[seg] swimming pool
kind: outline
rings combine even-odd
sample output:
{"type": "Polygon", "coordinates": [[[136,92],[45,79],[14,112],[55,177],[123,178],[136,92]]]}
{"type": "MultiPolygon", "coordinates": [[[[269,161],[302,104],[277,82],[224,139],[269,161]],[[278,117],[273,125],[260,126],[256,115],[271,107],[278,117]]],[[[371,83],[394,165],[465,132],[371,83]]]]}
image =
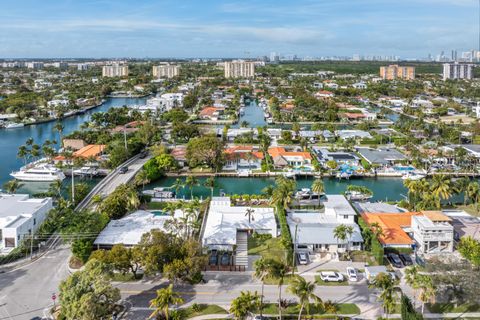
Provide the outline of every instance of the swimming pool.
{"type": "Polygon", "coordinates": [[[169,213],[159,210],[155,210],[153,211],[149,211],[156,216],[165,216],[169,215],[169,213]]]}
{"type": "Polygon", "coordinates": [[[415,171],[415,168],[411,166],[396,166],[395,165],[394,170],[403,172],[414,171],[415,171]]]}
{"type": "Polygon", "coordinates": [[[341,166],[340,164],[339,171],[342,173],[352,173],[356,171],[361,169],[360,167],[352,165],[346,164],[342,164],[341,166]]]}

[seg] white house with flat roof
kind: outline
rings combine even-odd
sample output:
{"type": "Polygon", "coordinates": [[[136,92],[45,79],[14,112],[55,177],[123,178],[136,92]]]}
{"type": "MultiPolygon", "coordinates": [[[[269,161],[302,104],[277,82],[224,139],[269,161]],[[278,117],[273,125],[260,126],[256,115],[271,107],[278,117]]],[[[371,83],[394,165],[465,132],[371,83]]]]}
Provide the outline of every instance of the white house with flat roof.
{"type": "Polygon", "coordinates": [[[143,234],[147,233],[155,229],[162,231],[170,231],[166,224],[184,216],[184,211],[177,209],[175,212],[173,218],[170,214],[159,211],[152,211],[138,210],[120,219],[110,221],[106,227],[99,234],[94,242],[94,246],[98,248],[110,248],[117,244],[122,244],[125,246],[134,246],[139,244],[143,234]]]}
{"type": "Polygon", "coordinates": [[[362,250],[363,239],[361,235],[361,230],[355,222],[356,213],[347,200],[343,195],[326,195],[327,199],[324,203],[324,211],[317,211],[301,210],[289,211],[287,215],[287,221],[293,241],[296,245],[298,251],[306,250],[310,253],[323,252],[343,252],[347,250],[362,250]],[[353,228],[353,232],[347,239],[343,240],[335,238],[334,233],[335,228],[341,225],[350,226],[353,228]]]}
{"type": "Polygon", "coordinates": [[[277,237],[277,225],[273,208],[267,207],[232,206],[231,201],[229,197],[213,197],[210,203],[202,238],[202,244],[210,249],[233,251],[235,245],[238,249],[237,240],[237,234],[243,232],[255,232],[261,234],[269,234],[273,237],[277,237]],[[246,210],[253,210],[250,221],[246,210]]]}
{"type": "Polygon", "coordinates": [[[0,253],[7,253],[16,247],[28,236],[34,233],[45,219],[49,210],[53,207],[51,198],[34,199],[30,199],[28,194],[0,194],[0,253]]]}

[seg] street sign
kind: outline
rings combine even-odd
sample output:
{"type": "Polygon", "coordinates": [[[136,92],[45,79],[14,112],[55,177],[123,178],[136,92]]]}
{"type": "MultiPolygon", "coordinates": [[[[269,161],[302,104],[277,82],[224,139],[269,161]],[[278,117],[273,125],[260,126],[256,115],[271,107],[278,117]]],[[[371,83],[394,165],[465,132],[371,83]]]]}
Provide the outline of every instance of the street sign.
{"type": "Polygon", "coordinates": [[[55,293],[53,293],[51,297],[51,298],[54,302],[56,299],[57,298],[55,293]]]}

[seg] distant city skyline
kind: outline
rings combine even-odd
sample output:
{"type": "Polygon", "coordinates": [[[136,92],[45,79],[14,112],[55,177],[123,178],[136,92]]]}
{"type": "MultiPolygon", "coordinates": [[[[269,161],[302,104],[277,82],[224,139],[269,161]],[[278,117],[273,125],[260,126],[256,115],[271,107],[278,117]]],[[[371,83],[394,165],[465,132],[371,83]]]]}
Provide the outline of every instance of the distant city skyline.
{"type": "Polygon", "coordinates": [[[256,1],[199,1],[145,0],[139,1],[123,0],[63,0],[19,0],[14,2],[4,3],[0,12],[0,58],[34,58],[85,57],[94,58],[111,57],[154,58],[158,57],[189,58],[199,57],[254,58],[276,52],[280,54],[317,57],[322,56],[399,56],[403,59],[425,57],[429,54],[436,55],[443,51],[448,55],[450,50],[467,51],[478,48],[478,0],[407,0],[393,3],[379,0],[293,1],[276,0],[256,1]]]}

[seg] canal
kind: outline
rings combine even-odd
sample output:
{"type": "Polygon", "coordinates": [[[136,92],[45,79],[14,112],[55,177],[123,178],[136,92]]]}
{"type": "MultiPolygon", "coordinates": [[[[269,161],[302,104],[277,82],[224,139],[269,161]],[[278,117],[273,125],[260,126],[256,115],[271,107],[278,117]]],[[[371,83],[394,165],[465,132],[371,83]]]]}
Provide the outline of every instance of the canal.
{"type": "MultiPolygon", "coordinates": [[[[343,193],[349,184],[365,186],[374,192],[372,201],[397,201],[402,200],[407,193],[406,189],[403,185],[403,180],[399,178],[371,178],[344,180],[339,180],[335,178],[324,178],[325,189],[327,194],[336,194],[343,193]]],[[[219,177],[215,179],[217,185],[214,191],[214,196],[218,196],[221,190],[228,194],[260,194],[265,187],[275,184],[274,178],[248,178],[226,177],[219,177]]],[[[203,186],[206,178],[199,178],[199,185],[192,188],[194,197],[201,197],[205,198],[210,196],[210,189],[203,186]]],[[[167,177],[145,186],[145,189],[151,189],[155,187],[171,187],[174,183],[176,178],[167,177]]],[[[297,178],[297,188],[310,188],[314,178],[303,178],[297,178]]],[[[190,189],[186,187],[179,191],[178,198],[190,198],[190,189]]]]}
{"type": "MultiPolygon", "coordinates": [[[[21,128],[9,129],[0,129],[0,148],[2,155],[0,158],[0,189],[3,184],[12,178],[8,175],[13,171],[18,170],[23,164],[22,160],[17,157],[18,147],[24,144],[28,138],[33,138],[36,144],[40,145],[46,140],[57,140],[57,149],[59,145],[59,136],[54,127],[56,122],[50,122],[27,126],[21,128]]],[[[82,114],[66,118],[61,121],[64,127],[63,135],[66,135],[78,129],[82,123],[89,120],[93,113],[106,111],[113,107],[120,107],[124,105],[137,105],[146,103],[146,98],[108,98],[105,103],[82,114]]],[[[18,192],[24,192],[33,193],[45,191],[45,183],[25,182],[23,187],[18,192]]],[[[65,179],[65,184],[69,182],[65,179]]]]}
{"type": "Polygon", "coordinates": [[[254,128],[266,126],[267,124],[264,117],[264,113],[263,108],[259,106],[255,100],[251,100],[250,103],[246,103],[246,105],[244,108],[244,114],[240,115],[238,123],[232,126],[232,128],[239,128],[242,122],[246,121],[249,125],[247,126],[254,128]]]}

